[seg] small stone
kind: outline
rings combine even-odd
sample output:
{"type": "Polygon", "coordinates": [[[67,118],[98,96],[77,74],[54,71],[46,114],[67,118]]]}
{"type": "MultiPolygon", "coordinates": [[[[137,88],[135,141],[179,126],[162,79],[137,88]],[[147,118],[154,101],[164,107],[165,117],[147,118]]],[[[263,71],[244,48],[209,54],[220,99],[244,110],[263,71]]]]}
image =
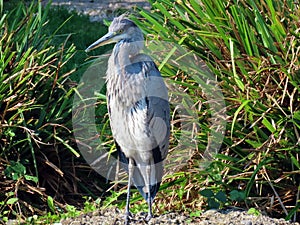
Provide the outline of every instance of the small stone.
{"type": "Polygon", "coordinates": [[[252,221],[248,220],[242,220],[241,223],[243,225],[252,225],[252,221]]]}

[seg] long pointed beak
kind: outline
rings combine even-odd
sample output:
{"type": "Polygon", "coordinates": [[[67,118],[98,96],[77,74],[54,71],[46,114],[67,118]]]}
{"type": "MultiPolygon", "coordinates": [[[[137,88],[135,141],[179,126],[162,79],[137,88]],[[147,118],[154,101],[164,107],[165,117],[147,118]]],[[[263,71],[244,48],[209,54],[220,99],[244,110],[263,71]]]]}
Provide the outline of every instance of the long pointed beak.
{"type": "Polygon", "coordinates": [[[85,51],[86,52],[88,52],[101,46],[112,43],[117,42],[114,39],[114,38],[116,35],[116,33],[112,32],[110,32],[108,33],[89,46],[85,51]]]}

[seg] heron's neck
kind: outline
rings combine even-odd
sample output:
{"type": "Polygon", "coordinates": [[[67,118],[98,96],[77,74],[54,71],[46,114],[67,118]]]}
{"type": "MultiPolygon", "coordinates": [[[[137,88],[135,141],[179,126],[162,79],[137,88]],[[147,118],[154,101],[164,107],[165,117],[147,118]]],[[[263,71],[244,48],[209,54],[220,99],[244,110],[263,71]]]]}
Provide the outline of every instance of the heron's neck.
{"type": "Polygon", "coordinates": [[[119,41],[115,46],[113,52],[115,63],[115,64],[119,66],[119,68],[124,68],[132,63],[132,59],[138,54],[139,54],[142,49],[143,49],[143,41],[131,41],[121,40],[123,41],[119,41]]]}

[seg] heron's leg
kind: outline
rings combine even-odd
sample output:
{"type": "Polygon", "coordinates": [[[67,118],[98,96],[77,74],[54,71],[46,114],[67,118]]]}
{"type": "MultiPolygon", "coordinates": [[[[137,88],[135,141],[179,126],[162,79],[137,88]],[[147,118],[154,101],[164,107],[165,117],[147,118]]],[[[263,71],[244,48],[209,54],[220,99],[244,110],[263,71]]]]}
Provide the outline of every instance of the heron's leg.
{"type": "Polygon", "coordinates": [[[129,224],[129,217],[131,216],[129,208],[130,200],[130,193],[132,181],[132,178],[134,170],[133,159],[129,158],[128,171],[128,183],[127,194],[125,214],[125,224],[129,224]]]}
{"type": "Polygon", "coordinates": [[[152,209],[151,192],[151,163],[149,163],[146,167],[146,178],[147,176],[146,181],[147,179],[146,184],[148,187],[148,194],[147,192],[148,197],[147,201],[148,205],[148,214],[146,218],[146,221],[149,221],[152,217],[152,209]]]}

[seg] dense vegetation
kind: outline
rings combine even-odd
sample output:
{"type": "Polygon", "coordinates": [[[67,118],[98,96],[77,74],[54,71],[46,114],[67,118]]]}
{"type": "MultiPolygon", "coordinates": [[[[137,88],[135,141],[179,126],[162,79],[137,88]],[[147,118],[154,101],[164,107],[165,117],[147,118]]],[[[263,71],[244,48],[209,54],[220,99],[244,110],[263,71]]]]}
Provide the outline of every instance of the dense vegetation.
{"type": "MultiPolygon", "coordinates": [[[[300,42],[299,25],[300,13],[299,4],[292,1],[264,1],[248,0],[227,2],[202,0],[200,4],[195,0],[172,3],[168,1],[151,1],[154,8],[152,12],[142,11],[141,15],[146,19],[139,24],[150,37],[155,40],[164,40],[179,44],[199,56],[216,76],[223,93],[226,105],[226,115],[227,127],[222,146],[216,160],[204,171],[199,170],[197,159],[193,160],[191,168],[186,170],[185,174],[179,173],[172,176],[171,180],[182,178],[182,183],[177,184],[178,188],[182,187],[183,194],[177,193],[184,205],[193,208],[198,206],[200,196],[198,191],[204,186],[207,190],[201,193],[211,205],[224,204],[222,192],[227,195],[231,204],[236,204],[238,200],[244,200],[243,205],[248,207],[253,206],[274,216],[280,215],[290,219],[295,216],[299,208],[299,171],[300,167],[299,160],[300,155],[299,138],[300,119],[299,96],[299,68],[300,42]]],[[[162,68],[163,73],[174,81],[179,82],[183,89],[187,91],[193,100],[195,108],[199,109],[199,117],[210,113],[205,106],[209,103],[208,98],[209,94],[205,92],[204,85],[189,74],[178,72],[177,67],[162,68]],[[203,88],[203,92],[197,91],[199,85],[203,88]]],[[[185,62],[180,60],[179,68],[192,67],[196,63],[192,61],[185,62]]],[[[168,201],[164,204],[174,208],[172,202],[178,206],[178,201],[168,201]]],[[[201,126],[198,135],[203,135],[207,130],[201,126]]],[[[204,149],[198,144],[200,151],[204,149]]]]}
{"type": "MultiPolygon", "coordinates": [[[[76,205],[85,201],[81,196],[85,195],[102,194],[95,187],[100,186],[105,187],[100,176],[90,168],[80,156],[72,132],[72,99],[78,78],[78,75],[87,56],[77,49],[84,49],[84,41],[90,42],[95,41],[93,37],[86,38],[82,28],[78,27],[83,36],[71,26],[65,26],[65,22],[77,26],[76,20],[85,24],[84,28],[93,33],[101,35],[94,24],[90,23],[88,18],[71,14],[66,10],[50,10],[49,5],[45,8],[35,2],[20,3],[19,1],[6,1],[3,10],[1,6],[0,35],[1,42],[0,51],[0,145],[0,217],[4,220],[17,217],[20,221],[34,214],[44,214],[48,211],[58,212],[64,210],[64,203],[76,205]],[[76,46],[72,43],[73,39],[72,35],[82,37],[77,39],[76,46]],[[82,181],[80,177],[86,178],[82,181]]],[[[105,33],[105,26],[100,32],[105,33]]]]}
{"type": "MultiPolygon", "coordinates": [[[[151,2],[153,9],[149,12],[142,9],[139,13],[140,19],[133,18],[145,33],[148,47],[159,54],[153,55],[169,86],[176,89],[170,89],[173,121],[172,128],[170,162],[174,162],[179,155],[177,146],[184,146],[184,152],[191,153],[182,167],[177,167],[168,172],[157,197],[155,210],[161,212],[167,210],[185,210],[194,215],[206,208],[216,208],[234,205],[250,208],[255,208],[272,216],[279,216],[288,219],[299,219],[300,148],[299,144],[300,116],[299,101],[300,59],[300,39],[299,28],[300,14],[299,3],[291,0],[279,1],[265,0],[220,1],[196,0],[175,2],[160,0],[151,2]],[[218,129],[211,126],[216,110],[222,117],[222,136],[218,153],[211,164],[201,169],[201,158],[210,142],[208,135],[218,129]],[[206,76],[202,66],[204,61],[214,76],[206,76]],[[177,103],[191,109],[178,113],[177,103]],[[152,46],[150,40],[163,44],[163,48],[152,46]],[[179,55],[181,47],[187,54],[183,56],[179,55]],[[214,93],[220,101],[213,104],[214,93]],[[196,73],[201,73],[204,78],[199,79],[196,73]],[[224,97],[218,93],[217,83],[224,97]],[[192,143],[182,143],[191,139],[192,143]]],[[[109,186],[82,160],[72,133],[72,97],[76,91],[76,85],[84,68],[89,65],[83,60],[88,57],[82,50],[97,37],[105,33],[106,29],[92,30],[100,24],[90,24],[87,18],[67,13],[58,13],[48,7],[42,8],[40,4],[20,5],[12,10],[5,10],[1,1],[0,33],[0,80],[0,216],[5,220],[12,218],[23,220],[35,214],[52,216],[68,210],[69,215],[77,215],[74,206],[85,201],[82,196],[90,196],[96,199],[109,186]]],[[[124,189],[111,192],[101,205],[106,206],[115,204],[122,206],[124,189]]],[[[98,122],[105,124],[108,120],[102,107],[106,102],[99,99],[98,122]]],[[[102,139],[111,140],[109,129],[105,126],[101,131],[102,139]]],[[[84,207],[89,210],[94,209],[94,204],[88,198],[84,207]]],[[[142,201],[137,193],[132,201],[142,201]]],[[[134,204],[135,209],[147,206],[134,204]]]]}

